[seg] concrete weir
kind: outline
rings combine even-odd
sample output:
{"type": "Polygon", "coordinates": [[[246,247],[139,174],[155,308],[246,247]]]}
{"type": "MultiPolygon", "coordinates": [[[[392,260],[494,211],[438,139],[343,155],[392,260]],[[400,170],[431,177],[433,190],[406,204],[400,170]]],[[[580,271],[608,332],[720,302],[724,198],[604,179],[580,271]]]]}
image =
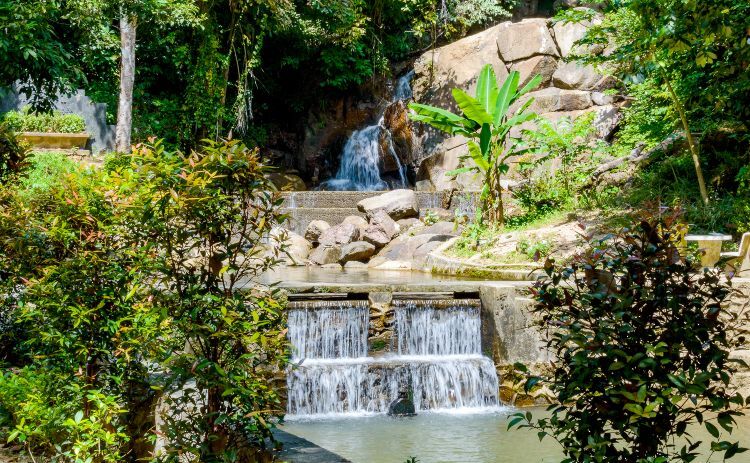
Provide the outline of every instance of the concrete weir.
{"type": "MultiPolygon", "coordinates": [[[[439,336],[457,353],[474,352],[491,360],[500,378],[500,392],[502,397],[502,373],[518,361],[528,365],[542,365],[550,359],[528,309],[531,301],[524,296],[530,282],[468,280],[410,272],[386,271],[353,272],[316,269],[313,281],[309,281],[306,269],[295,270],[287,268],[280,286],[286,290],[292,308],[306,307],[312,310],[329,306],[360,308],[368,314],[366,347],[348,347],[339,341],[336,345],[360,354],[366,348],[366,356],[373,359],[371,369],[380,366],[380,358],[403,354],[407,342],[411,350],[423,354],[443,354],[426,340],[405,339],[398,329],[399,324],[417,327],[424,324],[422,332],[429,333],[430,329],[443,331],[439,336]],[[458,337],[452,338],[457,320],[449,316],[438,315],[440,311],[454,311],[456,307],[463,307],[467,315],[476,310],[477,348],[471,347],[469,340],[458,337]],[[417,310],[409,315],[402,310],[407,307],[417,310]],[[438,313],[434,315],[423,314],[422,311],[438,313]],[[428,326],[436,323],[444,326],[428,326]]],[[[344,327],[346,332],[353,332],[350,328],[344,327]]]]}

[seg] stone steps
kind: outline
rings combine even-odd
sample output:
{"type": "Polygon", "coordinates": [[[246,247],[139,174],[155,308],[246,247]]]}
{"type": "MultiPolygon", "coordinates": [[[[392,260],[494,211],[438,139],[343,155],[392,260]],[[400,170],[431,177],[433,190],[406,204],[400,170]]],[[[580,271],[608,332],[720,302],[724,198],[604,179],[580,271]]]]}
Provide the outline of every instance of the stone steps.
{"type": "MultiPolygon", "coordinates": [[[[364,217],[364,213],[358,212],[357,203],[362,200],[382,194],[385,192],[370,192],[348,191],[344,192],[330,191],[304,191],[300,192],[280,192],[283,199],[282,210],[288,217],[287,228],[295,233],[304,234],[306,228],[312,220],[324,220],[333,226],[340,223],[348,216],[354,215],[364,217]]],[[[457,192],[453,194],[447,191],[440,192],[415,192],[420,210],[435,208],[442,208],[445,203],[450,201],[449,210],[458,210],[468,214],[473,215],[478,192],[457,192]]]]}

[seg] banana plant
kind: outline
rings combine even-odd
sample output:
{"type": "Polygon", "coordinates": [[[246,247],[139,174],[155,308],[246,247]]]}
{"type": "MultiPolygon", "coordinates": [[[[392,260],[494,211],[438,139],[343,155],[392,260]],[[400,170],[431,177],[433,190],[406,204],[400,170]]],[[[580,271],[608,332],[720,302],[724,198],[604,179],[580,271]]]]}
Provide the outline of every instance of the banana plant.
{"type": "Polygon", "coordinates": [[[477,80],[476,94],[474,98],[459,88],[455,88],[451,91],[462,115],[458,115],[444,109],[422,104],[414,103],[409,104],[411,111],[410,118],[415,121],[423,122],[451,135],[462,135],[468,138],[468,154],[461,157],[461,167],[447,173],[453,176],[467,172],[474,172],[483,176],[483,188],[481,193],[482,217],[501,226],[504,222],[504,212],[501,179],[509,170],[509,158],[522,154],[523,150],[518,139],[510,136],[510,131],[514,127],[536,118],[536,114],[528,110],[534,99],[530,98],[514,111],[510,110],[511,106],[524,95],[538,86],[543,78],[538,74],[519,90],[520,73],[512,71],[500,87],[492,66],[488,63],[481,70],[477,80]]]}

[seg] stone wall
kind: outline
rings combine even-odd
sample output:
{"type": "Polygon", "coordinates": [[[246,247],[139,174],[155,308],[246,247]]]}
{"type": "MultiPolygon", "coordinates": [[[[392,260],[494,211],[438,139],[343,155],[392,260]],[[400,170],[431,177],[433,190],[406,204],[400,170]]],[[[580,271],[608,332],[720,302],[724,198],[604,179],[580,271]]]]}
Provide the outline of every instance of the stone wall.
{"type": "MultiPolygon", "coordinates": [[[[93,101],[86,95],[84,90],[79,90],[71,95],[58,95],[54,104],[54,110],[67,114],[77,114],[83,117],[86,125],[86,132],[91,136],[88,147],[92,153],[97,154],[104,150],[114,150],[114,126],[108,125],[106,119],[107,107],[106,103],[97,103],[93,101]]],[[[0,114],[12,110],[21,110],[28,105],[28,98],[16,91],[15,87],[6,92],[0,93],[0,114]]]]}
{"type": "MultiPolygon", "coordinates": [[[[596,111],[595,124],[598,137],[608,139],[619,121],[619,105],[612,96],[605,95],[604,91],[614,86],[614,79],[600,75],[593,67],[581,65],[568,60],[577,51],[575,42],[583,37],[588,27],[594,22],[600,22],[599,17],[586,24],[573,24],[553,23],[550,19],[535,18],[514,22],[504,22],[484,31],[422,54],[414,63],[415,77],[412,84],[415,101],[457,111],[451,92],[456,86],[474,94],[478,72],[486,64],[491,64],[499,80],[504,80],[513,69],[521,74],[521,86],[538,73],[544,78],[539,88],[527,96],[536,98],[530,109],[551,120],[559,120],[562,116],[576,117],[586,112],[596,111]]],[[[478,189],[477,180],[470,174],[459,176],[454,182],[444,174],[458,166],[460,156],[466,152],[466,140],[460,136],[450,137],[425,126],[419,128],[422,158],[418,160],[418,180],[430,180],[436,189],[478,189]]]]}

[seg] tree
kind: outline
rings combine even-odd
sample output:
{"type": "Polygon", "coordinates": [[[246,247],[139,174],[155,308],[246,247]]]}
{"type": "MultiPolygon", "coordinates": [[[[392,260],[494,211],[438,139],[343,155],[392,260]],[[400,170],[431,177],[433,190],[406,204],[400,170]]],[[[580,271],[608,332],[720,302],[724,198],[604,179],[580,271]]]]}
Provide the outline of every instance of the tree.
{"type": "Polygon", "coordinates": [[[151,266],[147,273],[155,283],[148,299],[154,311],[167,315],[172,334],[162,339],[160,363],[164,369],[164,399],[170,412],[164,416],[165,450],[169,459],[183,458],[187,454],[206,462],[243,460],[245,453],[263,445],[264,439],[270,437],[270,418],[282,414],[278,392],[275,386],[276,377],[286,364],[288,345],[285,335],[281,301],[278,291],[259,282],[261,274],[276,264],[284,247],[266,247],[263,243],[283,218],[279,211],[280,200],[265,175],[267,168],[260,163],[257,150],[250,150],[236,141],[218,143],[205,142],[201,148],[187,156],[165,150],[159,142],[151,146],[141,146],[134,152],[133,170],[124,170],[120,183],[133,191],[131,227],[128,232],[135,246],[149,253],[151,266]]]}
{"type": "MultiPolygon", "coordinates": [[[[696,140],[694,134],[697,128],[704,139],[717,131],[747,136],[750,111],[743,102],[750,98],[750,49],[747,45],[747,19],[750,14],[750,3],[727,0],[704,2],[661,0],[628,0],[607,3],[607,15],[602,23],[591,28],[582,43],[608,47],[608,53],[581,57],[585,61],[602,64],[628,82],[639,81],[649,77],[657,81],[667,89],[674,109],[675,122],[682,127],[694,165],[702,201],[707,205],[709,197],[699,155],[700,139],[696,140]]],[[[571,9],[571,15],[580,19],[580,11],[571,9]]]]}
{"type": "Polygon", "coordinates": [[[136,76],[136,60],[137,30],[139,23],[151,23],[176,26],[181,25],[194,25],[198,23],[198,11],[195,0],[148,0],[144,1],[126,0],[66,0],[69,11],[67,16],[82,32],[81,46],[98,42],[113,31],[113,24],[119,24],[119,90],[115,145],[116,151],[126,153],[131,151],[133,93],[136,76]]]}
{"type": "Polygon", "coordinates": [[[85,80],[81,68],[74,59],[69,28],[65,27],[63,6],[60,0],[6,0],[0,3],[0,26],[2,30],[0,37],[0,87],[10,88],[13,84],[18,83],[18,90],[31,99],[31,104],[35,109],[44,110],[51,109],[52,98],[59,93],[67,93],[73,90],[78,82],[85,80]]]}
{"type": "Polygon", "coordinates": [[[504,224],[504,215],[502,177],[509,169],[508,159],[523,153],[518,140],[510,134],[511,129],[535,118],[536,114],[526,111],[533,102],[533,98],[529,98],[515,110],[511,111],[512,105],[541,82],[541,76],[537,75],[522,88],[518,89],[520,74],[513,70],[499,89],[493,68],[489,64],[484,66],[477,79],[476,97],[472,97],[462,90],[457,88],[453,89],[453,96],[462,113],[460,116],[439,108],[411,102],[409,106],[413,111],[410,115],[412,120],[423,122],[452,135],[462,135],[470,139],[468,143],[468,154],[463,160],[470,159],[473,164],[451,172],[455,175],[466,172],[477,172],[483,176],[483,188],[481,194],[481,200],[484,205],[484,215],[493,223],[504,224]]]}
{"type": "Polygon", "coordinates": [[[693,273],[698,261],[680,246],[686,229],[677,211],[668,211],[660,215],[645,214],[633,221],[633,226],[600,241],[591,241],[590,247],[567,266],[560,266],[548,259],[544,266],[545,278],[533,286],[534,312],[539,318],[539,328],[546,338],[548,348],[555,357],[548,376],[528,378],[527,390],[544,383],[554,393],[555,403],[548,408],[552,416],[534,420],[531,413],[515,415],[509,426],[520,425],[538,430],[540,438],[550,436],[562,445],[567,462],[648,463],[695,460],[701,442],[692,437],[693,426],[703,426],[712,437],[709,448],[713,452],[723,452],[726,459],[745,451],[738,443],[721,439],[719,427],[730,434],[735,427],[735,418],[750,400],[731,392],[730,381],[733,368],[729,353],[746,342],[738,329],[750,320],[746,311],[729,310],[726,303],[732,289],[717,268],[693,273]]]}

